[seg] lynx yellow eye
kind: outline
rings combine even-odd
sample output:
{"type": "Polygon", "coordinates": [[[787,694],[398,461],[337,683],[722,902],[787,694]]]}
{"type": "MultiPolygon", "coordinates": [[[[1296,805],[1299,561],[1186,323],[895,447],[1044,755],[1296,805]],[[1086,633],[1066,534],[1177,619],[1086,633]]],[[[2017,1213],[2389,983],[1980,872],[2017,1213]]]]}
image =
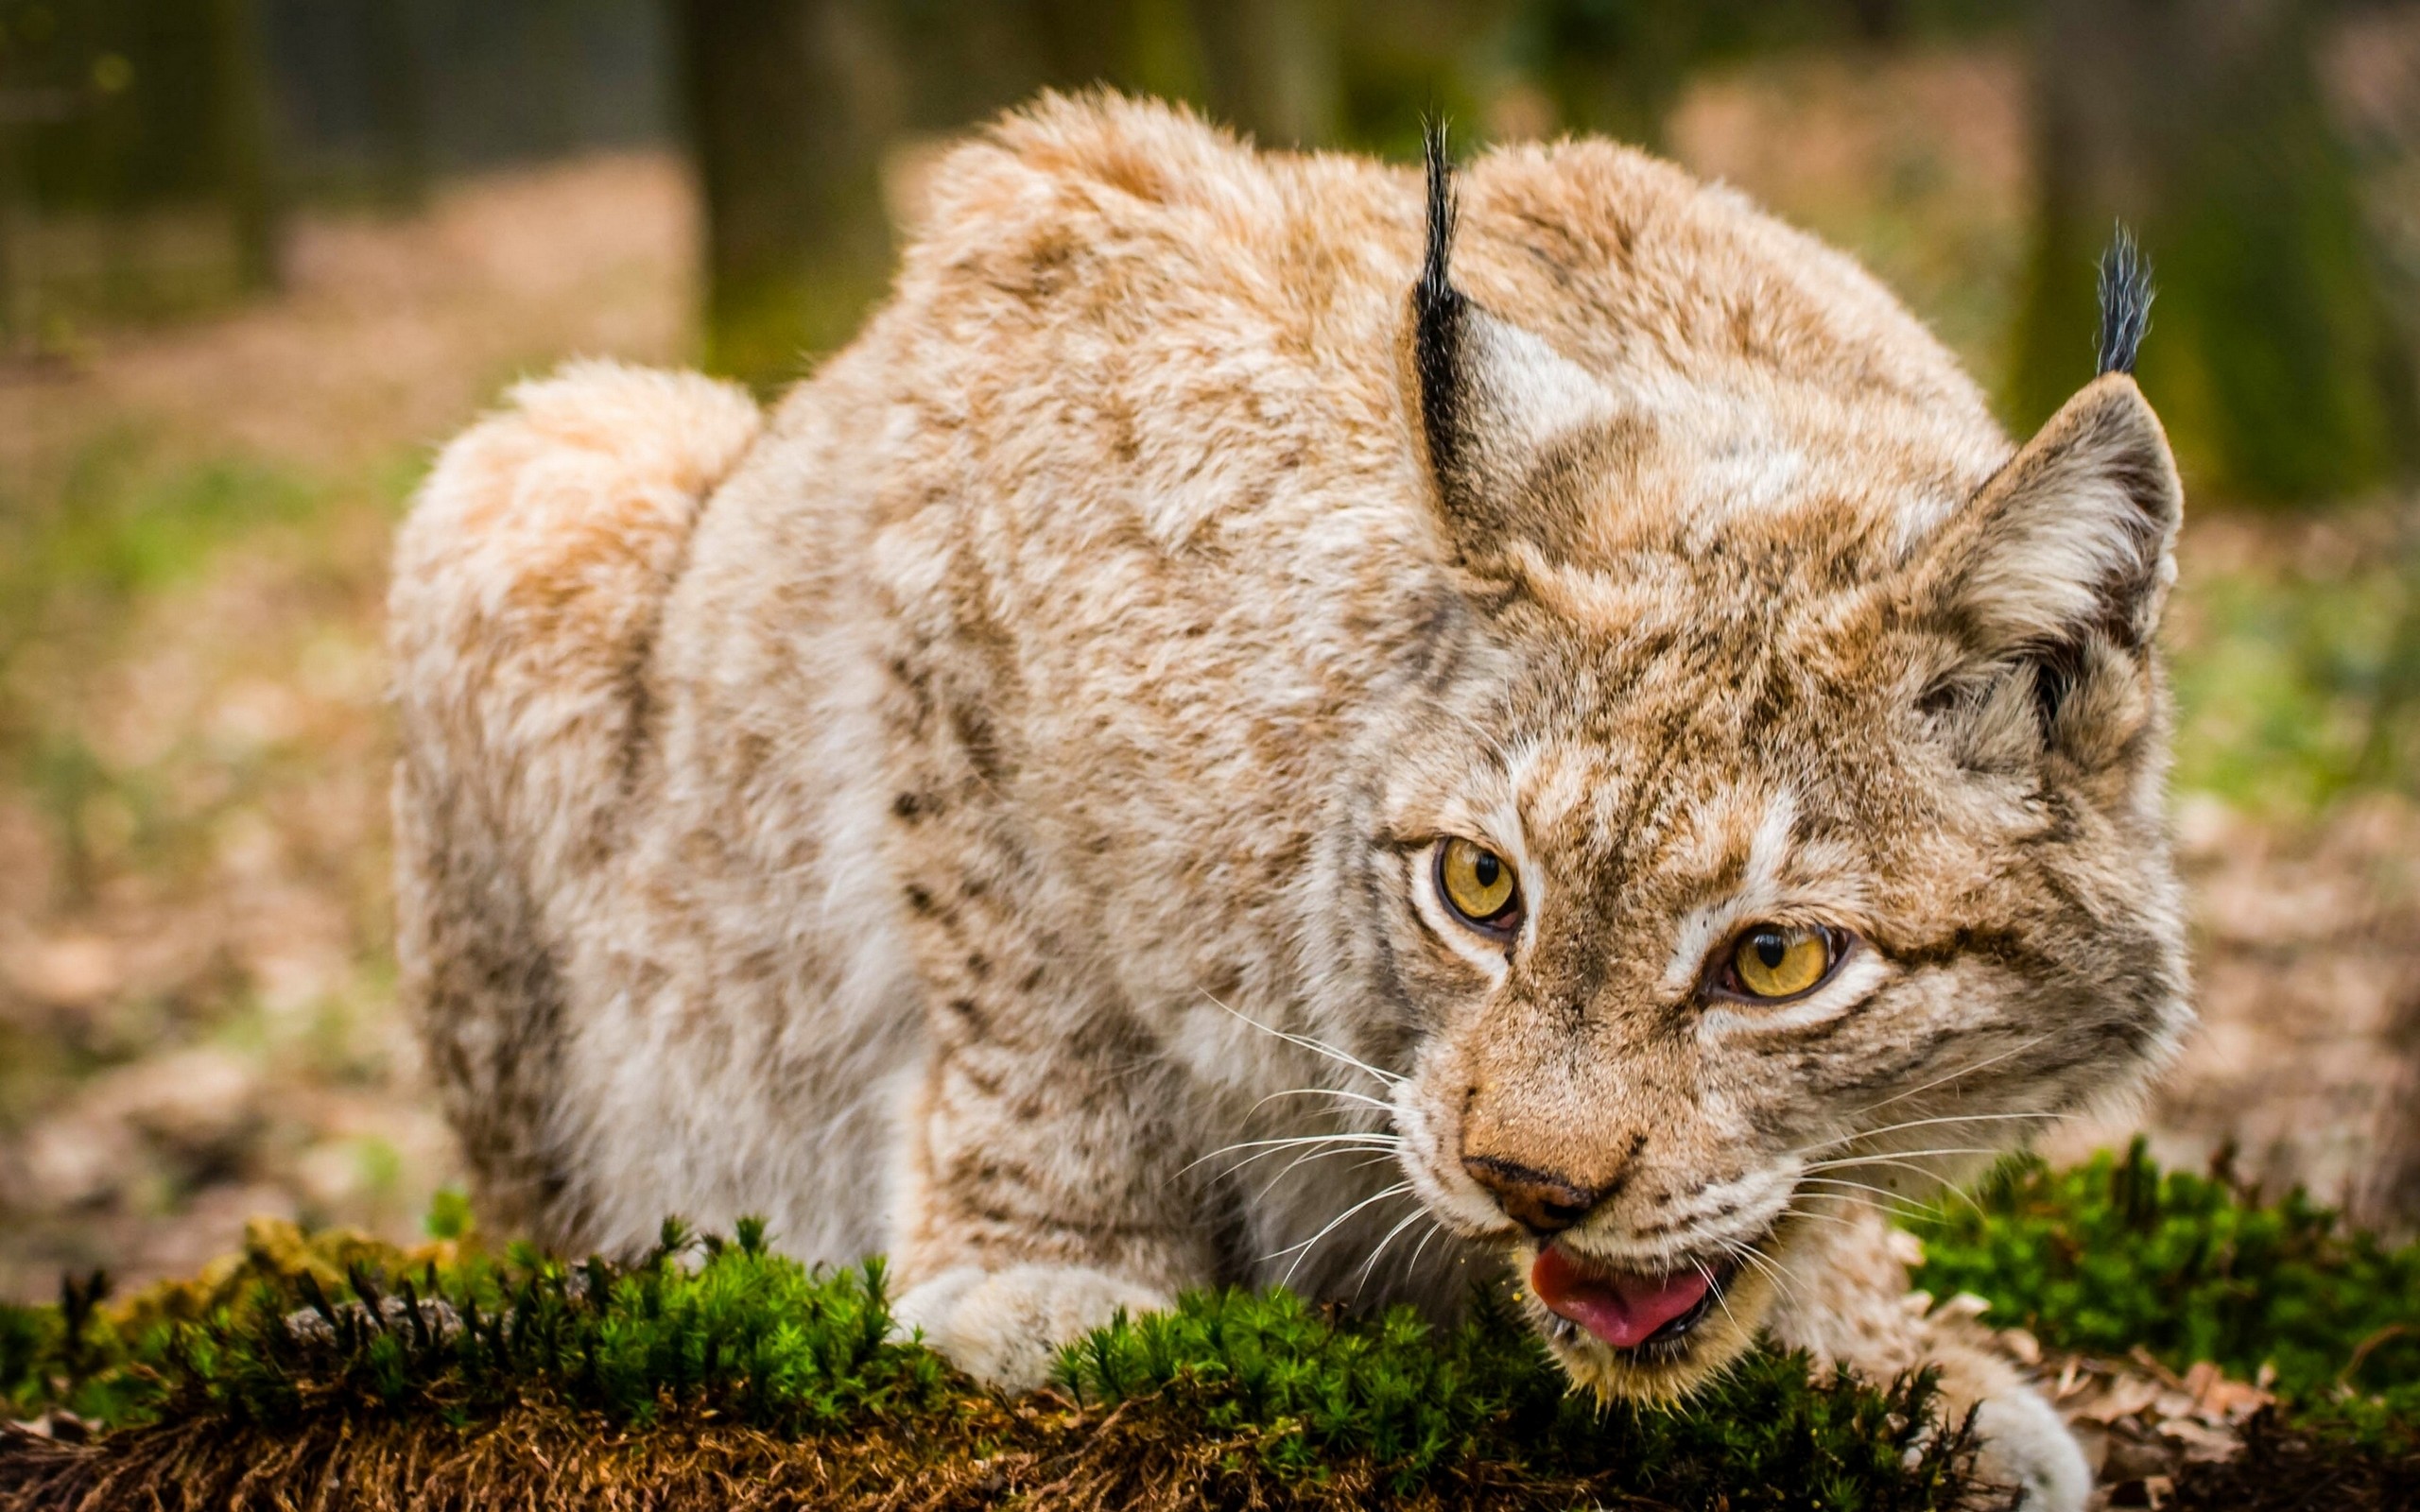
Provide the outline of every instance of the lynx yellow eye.
{"type": "Polygon", "coordinates": [[[1823,929],[1770,924],[1754,926],[1738,938],[1729,961],[1731,985],[1746,995],[1757,998],[1778,999],[1796,996],[1823,982],[1833,963],[1835,953],[1832,937],[1823,929]]]}
{"type": "Polygon", "coordinates": [[[1447,839],[1438,852],[1438,887],[1451,908],[1467,923],[1490,931],[1506,932],[1518,922],[1519,894],[1512,865],[1486,849],[1467,840],[1447,839]]]}

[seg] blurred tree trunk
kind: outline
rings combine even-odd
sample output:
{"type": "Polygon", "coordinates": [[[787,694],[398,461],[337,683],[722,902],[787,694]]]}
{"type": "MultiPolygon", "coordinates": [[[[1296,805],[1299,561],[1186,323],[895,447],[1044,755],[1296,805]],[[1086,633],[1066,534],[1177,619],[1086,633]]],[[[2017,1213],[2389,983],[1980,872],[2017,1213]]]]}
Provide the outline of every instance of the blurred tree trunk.
{"type": "Polygon", "coordinates": [[[1037,43],[1042,72],[1034,83],[1067,90],[1100,84],[1122,88],[1128,81],[1134,54],[1138,6],[1131,0],[1023,0],[1024,24],[1037,43]]]}
{"type": "Polygon", "coordinates": [[[373,176],[377,197],[394,209],[415,209],[425,201],[430,175],[426,80],[420,26],[415,24],[425,8],[398,0],[372,0],[359,10],[364,33],[367,106],[375,135],[373,176]]]}
{"type": "Polygon", "coordinates": [[[1701,50],[1705,21],[1692,6],[1624,3],[1619,0],[1528,0],[1516,14],[1517,51],[1555,107],[1557,117],[1570,130],[1605,135],[1652,148],[1662,146],[1666,120],[1701,50]]]}
{"type": "Polygon", "coordinates": [[[207,15],[212,50],[211,133],[218,184],[232,226],[239,280],[247,289],[272,288],[280,279],[279,223],[270,169],[267,82],[257,17],[252,0],[210,0],[207,15]]]}
{"type": "Polygon", "coordinates": [[[16,244],[22,195],[15,167],[15,151],[10,123],[0,114],[0,355],[5,355],[10,348],[26,342],[32,335],[31,283],[19,272],[16,244]]]}
{"type": "Polygon", "coordinates": [[[1339,19],[1334,0],[1201,0],[1194,8],[1205,66],[1205,103],[1214,116],[1251,133],[1265,146],[1314,148],[1334,143],[1340,129],[1339,19]]]}
{"type": "Polygon", "coordinates": [[[532,68],[528,82],[535,95],[531,116],[532,140],[540,156],[553,158],[572,150],[578,141],[577,109],[578,75],[589,64],[581,49],[580,14],[590,0],[519,0],[529,28],[532,68]]]}
{"type": "MultiPolygon", "coordinates": [[[[267,68],[255,0],[89,0],[78,7],[33,9],[49,18],[43,28],[9,34],[7,55],[19,198],[26,209],[90,215],[101,227],[103,275],[95,300],[100,314],[139,314],[189,302],[196,295],[188,278],[158,279],[143,255],[147,216],[159,211],[216,218],[226,233],[228,284],[237,288],[265,288],[278,279],[280,207],[272,167],[267,68]]],[[[43,288],[44,323],[66,316],[43,288]]]]}
{"type": "Polygon", "coordinates": [[[2091,375],[2095,330],[2094,262],[2117,217],[2134,224],[2155,265],[2159,295],[2139,373],[2196,478],[2240,496],[2292,500],[2344,494],[2382,481],[2407,430],[2395,344],[2363,229],[2350,161],[2327,117],[2313,57],[2315,24],[2308,0],[2048,0],[2035,37],[2039,212],[2028,295],[2019,318],[2011,402],[2020,422],[2037,422],[2091,375]]]}
{"type": "MultiPolygon", "coordinates": [[[[1810,0],[1780,6],[1769,0],[1516,0],[1511,10],[1512,54],[1552,102],[1562,126],[1655,148],[1663,146],[1668,117],[1695,72],[1710,64],[1812,46],[1837,46],[1847,41],[1881,45],[1905,39],[1912,25],[1906,0],[1810,0]]],[[[1972,13],[1977,25],[2008,0],[1983,0],[1972,13]]]]}
{"type": "Polygon", "coordinates": [[[807,357],[843,343],[884,284],[890,252],[880,182],[881,152],[895,121],[897,91],[879,17],[869,0],[674,0],[671,22],[680,54],[691,149],[706,204],[706,363],[766,389],[798,374],[807,357]]]}

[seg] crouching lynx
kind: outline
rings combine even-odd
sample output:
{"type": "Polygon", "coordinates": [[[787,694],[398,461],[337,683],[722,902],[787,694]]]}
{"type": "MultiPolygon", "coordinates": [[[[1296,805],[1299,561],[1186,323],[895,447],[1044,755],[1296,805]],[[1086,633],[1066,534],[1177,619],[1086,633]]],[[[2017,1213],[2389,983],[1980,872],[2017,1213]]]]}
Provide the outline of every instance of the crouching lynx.
{"type": "Polygon", "coordinates": [[[1917,1303],[1873,1203],[1970,1176],[1999,1147],[2134,1085],[2187,1022],[2178,902],[2161,816],[2166,713],[2154,646],[2182,499],[2161,428],[2128,376],[2144,290],[2119,280],[2100,376],[2019,449],[1927,331],[1846,259],[1660,162],[1602,142],[1507,148],[1421,175],[1351,157],[1260,154],[1173,110],[1095,96],[1044,100],[946,158],[887,307],[769,415],[708,380],[588,364],[534,384],[446,449],[402,535],[391,607],[403,748],[396,791],[406,985],[491,1213],[562,1246],[641,1247],[668,1211],[717,1224],[754,1211],[804,1258],[892,1255],[903,1317],[974,1375],[1011,1387],[1041,1380],[1056,1346],[1112,1316],[1227,1280],[1451,1311],[1484,1266],[1509,1264],[1545,1342],[1576,1382],[1613,1396],[1683,1393],[1764,1333],[1882,1377],[1927,1359],[1980,1418],[1988,1466],[2043,1507],[2080,1506],[2089,1480],[2073,1440],[2007,1363],[1917,1303]]]}

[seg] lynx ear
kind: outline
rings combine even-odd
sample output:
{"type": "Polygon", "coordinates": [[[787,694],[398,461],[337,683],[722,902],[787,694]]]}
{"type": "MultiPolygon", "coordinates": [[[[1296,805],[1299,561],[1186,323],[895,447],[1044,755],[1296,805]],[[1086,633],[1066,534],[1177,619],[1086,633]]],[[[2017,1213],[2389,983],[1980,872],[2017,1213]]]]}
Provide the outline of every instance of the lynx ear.
{"type": "Polygon", "coordinates": [[[1484,311],[1454,285],[1448,270],[1458,210],[1443,128],[1432,124],[1426,137],[1426,234],[1423,271],[1413,290],[1413,351],[1424,436],[1448,532],[1466,557],[1486,557],[1509,536],[1550,542],[1561,532],[1552,513],[1555,501],[1535,486],[1561,449],[1597,430],[1616,414],[1615,396],[1601,383],[1535,335],[1484,311]]]}
{"type": "Polygon", "coordinates": [[[1977,757],[2012,756],[2020,713],[2028,745],[2050,744],[2094,765],[2117,757],[2152,712],[2147,661],[2174,570],[2173,550],[2182,512],[2183,491],[2162,427],[2130,375],[2111,370],[2080,391],[1984,487],[1927,551],[1919,571],[1919,597],[1926,610],[1962,642],[1970,661],[1929,696],[1936,707],[1964,706],[1963,736],[1977,757]]]}

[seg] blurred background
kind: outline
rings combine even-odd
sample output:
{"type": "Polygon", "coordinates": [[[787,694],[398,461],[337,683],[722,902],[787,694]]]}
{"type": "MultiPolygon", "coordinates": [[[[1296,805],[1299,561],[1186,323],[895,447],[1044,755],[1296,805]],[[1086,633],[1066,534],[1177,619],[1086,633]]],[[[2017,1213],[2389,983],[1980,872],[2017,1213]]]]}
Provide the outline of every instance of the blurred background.
{"type": "Polygon", "coordinates": [[[1270,146],[1413,155],[1424,113],[1449,118],[1463,144],[1604,131],[1668,154],[1858,253],[1962,354],[2021,431],[2090,374],[2093,256],[2120,215],[2141,232],[2162,286],[2140,375],[2183,454],[2192,503],[2170,637],[2181,712],[2174,811],[2195,896],[2204,1032],[2143,1119],[2169,1161],[2222,1160],[2273,1189],[2296,1180],[2391,1229],[2420,1222],[2420,5],[2275,0],[0,0],[0,1296],[46,1297],[62,1267],[103,1264],[131,1281],[189,1269],[237,1244],[248,1214],[355,1225],[406,1238],[460,1173],[392,1005],[380,608],[389,533],[432,447],[521,376],[577,353],[708,366],[772,392],[844,339],[879,292],[936,149],[1038,88],[1102,84],[1184,98],[1270,146]]]}

